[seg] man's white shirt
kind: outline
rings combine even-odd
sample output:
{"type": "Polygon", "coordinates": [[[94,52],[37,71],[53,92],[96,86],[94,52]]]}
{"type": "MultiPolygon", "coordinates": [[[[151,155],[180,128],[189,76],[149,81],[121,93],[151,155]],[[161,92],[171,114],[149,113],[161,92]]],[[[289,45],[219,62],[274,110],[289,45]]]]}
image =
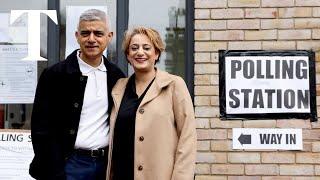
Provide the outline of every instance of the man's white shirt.
{"type": "Polygon", "coordinates": [[[107,124],[108,112],[108,99],[107,78],[106,67],[102,58],[101,63],[98,67],[93,67],[88,64],[81,59],[77,51],[77,57],[80,69],[83,76],[88,76],[87,80],[84,96],[82,109],[80,118],[79,127],[75,144],[75,149],[88,149],[92,150],[105,147],[108,145],[109,134],[108,136],[109,129],[109,125],[107,124]]]}

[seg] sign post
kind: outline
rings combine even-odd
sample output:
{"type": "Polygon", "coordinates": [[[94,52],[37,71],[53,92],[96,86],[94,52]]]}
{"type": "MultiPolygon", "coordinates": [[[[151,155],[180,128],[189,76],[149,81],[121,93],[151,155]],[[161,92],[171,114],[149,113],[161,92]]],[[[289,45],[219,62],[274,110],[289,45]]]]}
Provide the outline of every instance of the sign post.
{"type": "Polygon", "coordinates": [[[223,119],[236,119],[240,118],[253,119],[279,119],[283,118],[288,119],[292,118],[305,119],[310,118],[311,121],[317,121],[316,104],[315,75],[314,52],[308,51],[219,51],[219,69],[220,78],[219,82],[220,104],[220,114],[223,119]]]}
{"type": "Polygon", "coordinates": [[[270,149],[293,150],[303,150],[302,133],[302,129],[278,129],[256,128],[233,128],[233,149],[270,149]]]}

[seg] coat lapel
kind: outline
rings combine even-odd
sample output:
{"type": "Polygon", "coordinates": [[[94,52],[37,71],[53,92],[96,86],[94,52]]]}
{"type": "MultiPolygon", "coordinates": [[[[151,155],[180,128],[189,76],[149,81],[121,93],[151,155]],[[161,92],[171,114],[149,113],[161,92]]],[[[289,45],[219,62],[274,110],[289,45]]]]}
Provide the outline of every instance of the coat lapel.
{"type": "Polygon", "coordinates": [[[162,88],[166,87],[167,86],[171,83],[172,79],[167,72],[162,71],[158,69],[157,68],[156,77],[153,84],[150,87],[148,91],[142,101],[140,105],[140,107],[147,103],[151,101],[158,96],[161,92],[162,88]]]}
{"type": "Polygon", "coordinates": [[[114,102],[115,108],[118,112],[118,110],[120,107],[121,102],[125,91],[126,86],[128,82],[129,78],[124,78],[126,79],[120,79],[118,83],[114,88],[112,92],[112,97],[114,102]]]}
{"type": "MultiPolygon", "coordinates": [[[[140,107],[147,103],[151,101],[158,96],[161,92],[162,88],[163,88],[169,85],[172,81],[173,80],[171,76],[166,72],[157,69],[156,77],[153,83],[150,87],[148,91],[140,104],[139,108],[140,107]]],[[[126,86],[128,82],[129,78],[124,78],[126,79],[122,79],[118,80],[120,81],[114,88],[112,92],[112,96],[115,103],[115,107],[118,112],[125,90],[126,86]]]]}

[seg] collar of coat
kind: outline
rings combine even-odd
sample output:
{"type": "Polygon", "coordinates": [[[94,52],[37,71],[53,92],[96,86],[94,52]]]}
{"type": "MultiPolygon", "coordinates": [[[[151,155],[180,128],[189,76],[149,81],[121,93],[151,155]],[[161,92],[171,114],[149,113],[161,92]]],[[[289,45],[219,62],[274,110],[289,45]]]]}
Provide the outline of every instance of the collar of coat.
{"type": "MultiPolygon", "coordinates": [[[[173,80],[173,78],[174,76],[164,71],[162,71],[158,69],[156,69],[156,75],[155,79],[153,83],[150,87],[148,91],[140,104],[140,106],[144,105],[145,104],[153,99],[159,95],[162,89],[168,86],[173,80]]],[[[129,78],[122,78],[121,80],[120,78],[112,91],[112,95],[114,98],[115,103],[116,101],[116,107],[117,105],[119,106],[123,96],[126,86],[128,82],[129,78]]]]}
{"type": "MultiPolygon", "coordinates": [[[[65,63],[69,64],[68,65],[67,68],[67,72],[71,74],[75,73],[76,74],[81,74],[80,68],[79,65],[77,58],[77,51],[80,49],[78,49],[74,50],[69,56],[68,55],[65,61],[65,63]]],[[[113,71],[113,69],[111,65],[111,64],[103,54],[103,56],[104,64],[108,72],[109,71],[113,71]]]]}

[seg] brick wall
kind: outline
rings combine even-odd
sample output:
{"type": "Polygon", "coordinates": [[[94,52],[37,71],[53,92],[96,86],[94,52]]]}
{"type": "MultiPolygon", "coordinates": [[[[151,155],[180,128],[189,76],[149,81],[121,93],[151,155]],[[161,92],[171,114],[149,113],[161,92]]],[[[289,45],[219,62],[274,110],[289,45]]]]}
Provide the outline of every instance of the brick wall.
{"type": "Polygon", "coordinates": [[[311,49],[316,52],[317,90],[317,104],[320,106],[320,0],[195,0],[195,100],[195,110],[197,123],[198,143],[198,149],[196,171],[196,180],[269,180],[279,179],[284,180],[320,179],[320,122],[311,123],[307,120],[288,120],[230,121],[220,121],[219,116],[219,88],[218,49],[238,50],[242,49],[275,50],[307,50],[311,49]],[[254,151],[232,150],[232,128],[303,128],[303,151],[279,151],[275,150],[261,151],[254,151]]]}

